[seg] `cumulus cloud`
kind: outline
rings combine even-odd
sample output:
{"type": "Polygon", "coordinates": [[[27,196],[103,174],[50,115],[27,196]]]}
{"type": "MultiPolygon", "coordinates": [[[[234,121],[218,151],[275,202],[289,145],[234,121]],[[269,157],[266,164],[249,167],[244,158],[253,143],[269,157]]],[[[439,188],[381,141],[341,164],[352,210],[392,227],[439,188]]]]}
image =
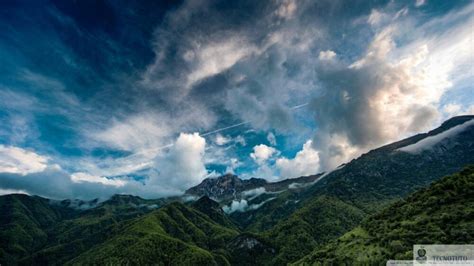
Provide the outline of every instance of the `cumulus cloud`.
{"type": "Polygon", "coordinates": [[[275,164],[279,171],[282,178],[294,178],[302,176],[314,174],[318,173],[319,169],[319,155],[317,151],[313,148],[312,144],[312,140],[308,140],[303,146],[302,150],[297,153],[293,159],[284,158],[278,158],[275,164]]]}
{"type": "Polygon", "coordinates": [[[48,158],[44,156],[39,155],[33,152],[17,147],[0,145],[0,172],[7,173],[24,175],[42,171],[46,169],[48,160],[48,158]]]}
{"type": "Polygon", "coordinates": [[[469,49],[462,44],[466,38],[464,24],[450,32],[441,34],[431,38],[421,39],[397,48],[394,38],[404,31],[395,23],[391,23],[377,33],[363,56],[348,66],[331,66],[320,71],[320,79],[325,89],[324,94],[312,103],[320,127],[313,140],[313,147],[320,152],[322,169],[330,169],[370,149],[410,134],[429,129],[439,120],[438,104],[444,92],[452,86],[452,74],[456,72],[454,66],[465,61],[464,56],[471,59],[472,55],[462,52],[469,49]],[[464,57],[449,56],[445,53],[455,47],[464,57]],[[450,37],[460,42],[434,42],[433,39],[443,40],[450,37]],[[442,48],[438,47],[442,43],[442,48]]]}
{"type": "Polygon", "coordinates": [[[50,164],[46,158],[39,155],[32,151],[27,151],[18,147],[2,147],[2,156],[0,156],[0,187],[3,193],[20,193],[44,196],[57,199],[74,198],[89,199],[99,197],[107,197],[117,193],[133,193],[138,192],[143,195],[143,184],[134,180],[124,179],[110,178],[95,176],[85,173],[75,173],[71,175],[57,164],[50,164]],[[10,163],[14,163],[14,168],[11,167],[10,163]],[[11,161],[13,157],[17,161],[11,161]]]}
{"type": "MultiPolygon", "coordinates": [[[[78,57],[75,45],[60,41],[75,39],[76,35],[67,29],[82,27],[72,20],[62,19],[65,31],[57,34],[54,27],[28,24],[32,30],[8,32],[7,45],[0,48],[9,72],[0,74],[0,104],[6,115],[0,116],[0,137],[6,145],[35,147],[40,157],[50,156],[66,170],[53,169],[48,160],[28,159],[16,164],[14,152],[0,159],[4,174],[29,176],[49,171],[68,180],[68,188],[60,195],[75,195],[77,189],[87,189],[86,195],[94,195],[90,186],[104,187],[104,193],[133,191],[140,195],[174,195],[209,174],[204,165],[220,164],[232,172],[244,163],[256,161],[258,170],[242,168],[245,175],[276,179],[276,172],[309,172],[301,159],[318,153],[321,171],[332,168],[374,147],[429,128],[443,116],[470,113],[474,110],[468,99],[441,99],[447,90],[459,84],[469,87],[472,83],[472,15],[474,5],[461,3],[440,12],[424,13],[426,9],[391,1],[387,3],[364,3],[349,1],[342,6],[339,1],[299,1],[295,0],[247,1],[231,4],[215,1],[180,1],[161,16],[146,8],[124,7],[139,23],[116,26],[130,33],[130,41],[117,43],[109,36],[90,35],[91,45],[83,43],[78,57]],[[287,143],[300,143],[314,134],[312,150],[305,147],[293,158],[280,158],[281,170],[277,165],[275,148],[248,151],[258,141],[276,147],[276,133],[283,153],[287,143]],[[31,67],[22,63],[32,50],[55,50],[52,57],[38,55],[38,62],[55,62],[44,69],[22,70],[31,67]],[[253,129],[252,135],[224,134],[224,130],[242,130],[253,129]],[[84,55],[84,46],[101,50],[90,58],[84,55]],[[66,152],[79,151],[84,156],[72,161],[66,152]],[[37,31],[46,36],[39,46],[29,40],[37,40],[37,31]],[[305,108],[290,108],[311,101],[305,108]],[[181,132],[204,132],[200,136],[181,132]],[[134,176],[141,181],[128,180],[127,176],[134,176]],[[71,38],[56,38],[70,33],[71,38]],[[35,49],[22,45],[32,43],[35,49]]],[[[13,21],[0,21],[7,28],[17,28],[13,21]]],[[[58,9],[55,19],[64,18],[58,9]]],[[[425,1],[414,1],[420,7],[425,1]]]]}
{"type": "Polygon", "coordinates": [[[218,145],[221,146],[226,144],[230,142],[232,140],[228,137],[224,136],[220,134],[216,134],[214,142],[218,145]]]}
{"type": "Polygon", "coordinates": [[[150,184],[160,185],[164,187],[168,187],[177,191],[182,191],[200,182],[206,177],[208,173],[205,167],[204,158],[206,140],[197,133],[188,134],[186,133],[181,133],[174,144],[166,154],[156,157],[156,163],[155,167],[159,173],[150,177],[150,184]]]}
{"type": "Polygon", "coordinates": [[[330,50],[325,50],[327,51],[321,51],[318,56],[319,60],[328,61],[334,59],[336,57],[336,53],[335,52],[330,50]]]}
{"type": "Polygon", "coordinates": [[[80,199],[107,198],[114,194],[121,193],[134,193],[137,191],[143,191],[143,185],[136,181],[129,181],[122,186],[107,184],[101,180],[94,180],[88,179],[88,183],[83,180],[80,182],[74,181],[69,173],[58,167],[51,166],[40,172],[31,173],[25,175],[9,173],[0,173],[0,187],[5,190],[19,190],[29,194],[42,196],[55,199],[76,198],[80,199]]]}
{"type": "Polygon", "coordinates": [[[126,176],[120,177],[107,177],[84,172],[69,173],[56,164],[49,165],[46,159],[35,153],[15,147],[1,147],[0,166],[0,187],[4,190],[19,190],[32,194],[61,199],[66,198],[76,198],[87,199],[99,197],[106,197],[119,193],[133,194],[148,198],[181,194],[186,189],[201,182],[209,174],[205,167],[204,161],[205,145],[206,141],[197,133],[190,134],[181,133],[168,151],[162,153],[156,157],[152,169],[146,173],[148,178],[138,181],[126,176]]]}
{"type": "Polygon", "coordinates": [[[264,163],[274,155],[278,153],[278,152],[279,151],[272,147],[268,146],[264,144],[260,144],[253,147],[253,151],[250,155],[251,158],[258,164],[262,164],[264,163]]]}

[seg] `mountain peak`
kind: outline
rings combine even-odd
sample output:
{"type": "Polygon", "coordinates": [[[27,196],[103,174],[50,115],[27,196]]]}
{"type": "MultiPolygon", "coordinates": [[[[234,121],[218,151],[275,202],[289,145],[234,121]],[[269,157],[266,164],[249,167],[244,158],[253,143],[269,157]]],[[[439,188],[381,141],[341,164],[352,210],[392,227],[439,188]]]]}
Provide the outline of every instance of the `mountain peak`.
{"type": "Polygon", "coordinates": [[[460,116],[455,116],[443,122],[439,128],[435,129],[435,130],[439,129],[443,129],[445,130],[463,123],[472,119],[474,119],[474,115],[462,115],[460,116]]]}
{"type": "Polygon", "coordinates": [[[421,140],[431,136],[437,135],[454,127],[462,124],[470,120],[474,119],[474,115],[464,115],[460,116],[456,116],[449,119],[445,121],[438,127],[428,132],[415,135],[407,138],[381,147],[371,151],[371,153],[376,152],[380,152],[393,151],[400,148],[413,144],[421,140]]]}
{"type": "Polygon", "coordinates": [[[195,201],[193,205],[198,206],[204,206],[212,208],[217,207],[215,208],[220,208],[219,204],[218,203],[207,196],[204,196],[195,201]]]}
{"type": "Polygon", "coordinates": [[[246,190],[252,189],[263,186],[268,182],[264,179],[254,178],[243,180],[237,176],[232,174],[226,174],[216,178],[207,178],[203,180],[200,184],[191,188],[186,191],[186,194],[197,196],[206,196],[215,199],[233,198],[239,193],[246,190]]]}

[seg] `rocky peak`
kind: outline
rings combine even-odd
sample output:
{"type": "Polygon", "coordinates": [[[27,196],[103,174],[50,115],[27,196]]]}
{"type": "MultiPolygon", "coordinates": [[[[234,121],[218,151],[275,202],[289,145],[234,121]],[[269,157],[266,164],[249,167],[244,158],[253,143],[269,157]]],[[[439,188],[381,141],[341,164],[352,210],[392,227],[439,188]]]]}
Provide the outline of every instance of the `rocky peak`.
{"type": "Polygon", "coordinates": [[[202,197],[205,196],[219,200],[222,199],[235,197],[239,193],[246,190],[252,189],[263,186],[267,183],[264,179],[253,178],[246,180],[241,180],[238,176],[231,174],[226,174],[216,178],[207,178],[198,185],[187,190],[186,194],[202,197]]]}

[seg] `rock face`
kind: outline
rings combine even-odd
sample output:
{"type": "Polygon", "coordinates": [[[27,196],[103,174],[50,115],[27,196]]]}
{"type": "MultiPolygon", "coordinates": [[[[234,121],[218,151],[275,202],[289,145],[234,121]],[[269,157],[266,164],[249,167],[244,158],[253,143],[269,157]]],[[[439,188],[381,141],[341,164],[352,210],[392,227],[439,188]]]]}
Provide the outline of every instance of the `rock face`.
{"type": "Polygon", "coordinates": [[[185,194],[200,197],[206,196],[218,200],[238,199],[242,198],[242,192],[252,190],[252,189],[263,188],[268,192],[273,192],[285,190],[292,184],[307,184],[312,182],[322,175],[322,174],[307,176],[291,179],[287,179],[276,182],[268,182],[264,179],[256,178],[252,178],[244,180],[240,179],[237,175],[227,174],[216,178],[208,178],[204,180],[198,185],[187,190],[185,194]]]}
{"type": "Polygon", "coordinates": [[[259,187],[263,187],[267,182],[266,180],[257,178],[252,178],[247,180],[243,180],[239,178],[235,175],[230,174],[226,174],[217,178],[207,178],[198,185],[187,190],[186,194],[200,197],[205,196],[219,200],[238,197],[236,196],[244,191],[254,189],[259,187]]]}

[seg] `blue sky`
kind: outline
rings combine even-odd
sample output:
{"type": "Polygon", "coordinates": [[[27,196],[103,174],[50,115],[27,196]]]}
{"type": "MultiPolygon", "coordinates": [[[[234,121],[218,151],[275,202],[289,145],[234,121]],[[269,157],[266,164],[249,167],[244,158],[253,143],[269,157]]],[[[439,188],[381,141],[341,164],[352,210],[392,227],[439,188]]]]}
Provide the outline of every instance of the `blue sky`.
{"type": "Polygon", "coordinates": [[[414,0],[410,1],[275,0],[263,1],[108,1],[97,1],[19,1],[0,3],[0,169],[0,194],[20,192],[56,198],[84,198],[107,197],[115,193],[127,193],[149,198],[176,195],[205,178],[232,172],[244,178],[257,177],[276,180],[327,171],[373,148],[434,127],[451,116],[474,112],[473,73],[473,1],[414,0]]]}

